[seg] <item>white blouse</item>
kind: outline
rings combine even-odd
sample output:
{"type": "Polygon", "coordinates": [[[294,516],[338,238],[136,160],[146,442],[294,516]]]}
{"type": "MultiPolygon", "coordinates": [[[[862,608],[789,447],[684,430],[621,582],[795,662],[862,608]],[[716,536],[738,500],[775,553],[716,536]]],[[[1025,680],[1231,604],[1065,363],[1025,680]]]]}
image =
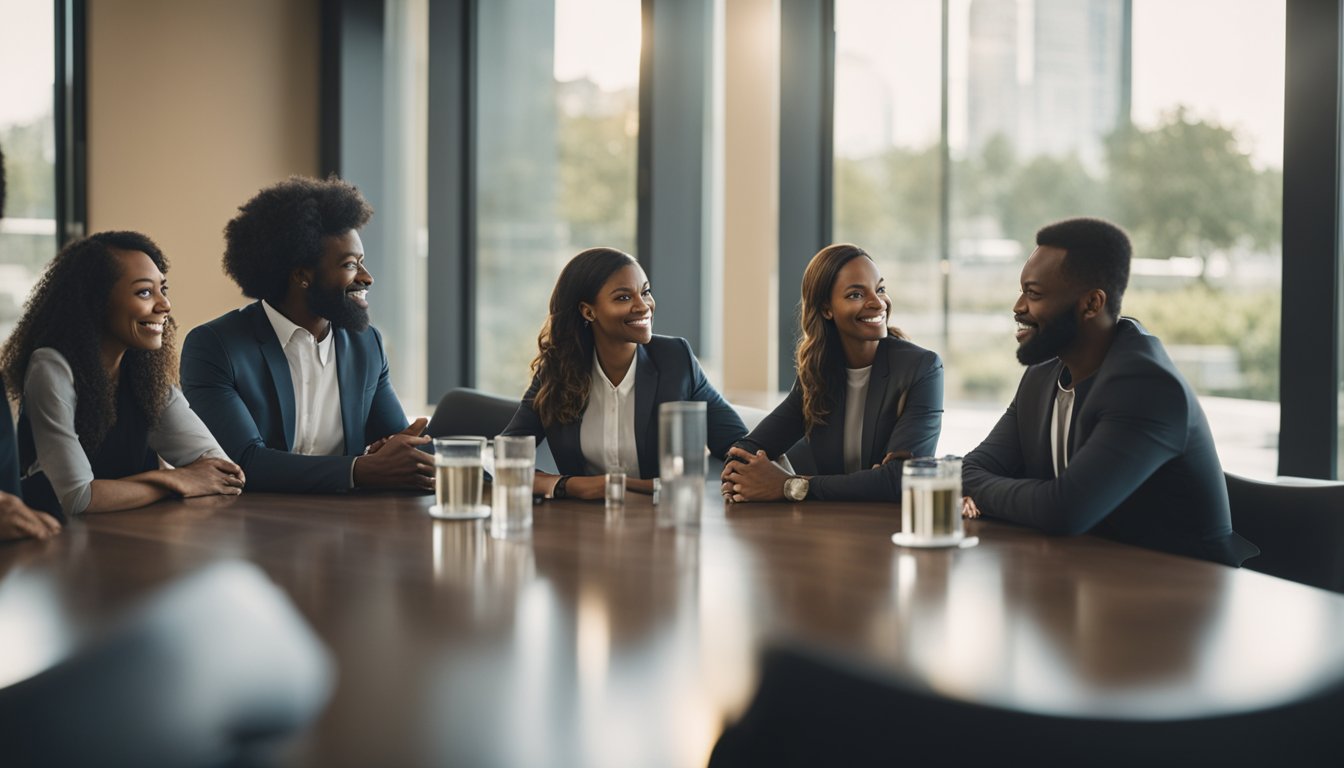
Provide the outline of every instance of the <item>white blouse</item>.
{"type": "Polygon", "coordinates": [[[639,460],[634,428],[634,398],[637,358],[632,363],[619,385],[613,385],[604,373],[594,352],[588,404],[582,417],[580,432],[580,444],[589,475],[605,474],[609,469],[618,467],[628,475],[639,476],[639,460]]]}
{"type": "Polygon", "coordinates": [[[844,455],[844,464],[846,473],[852,473],[864,468],[863,423],[865,406],[871,371],[871,366],[858,369],[846,369],[847,376],[846,401],[843,437],[844,455]]]}

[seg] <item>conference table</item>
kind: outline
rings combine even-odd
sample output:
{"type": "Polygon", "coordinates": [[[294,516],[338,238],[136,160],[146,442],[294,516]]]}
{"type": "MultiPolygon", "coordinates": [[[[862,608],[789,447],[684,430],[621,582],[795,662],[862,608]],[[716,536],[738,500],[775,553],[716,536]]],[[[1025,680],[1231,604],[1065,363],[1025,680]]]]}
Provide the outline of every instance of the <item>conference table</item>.
{"type": "Polygon", "coordinates": [[[993,520],[968,521],[977,547],[905,550],[890,542],[901,523],[897,505],[876,503],[724,504],[710,487],[699,526],[661,527],[648,497],[631,495],[622,514],[608,514],[600,502],[550,501],[537,506],[530,537],[494,540],[484,522],[444,522],[428,517],[432,496],[397,494],[306,496],[259,494],[162,502],[140,510],[81,517],[55,540],[0,545],[0,688],[54,663],[87,633],[164,584],[223,558],[257,564],[285,592],[333,654],[338,676],[332,698],[314,724],[285,743],[278,760],[285,765],[703,766],[724,728],[742,716],[758,687],[762,649],[783,643],[819,648],[956,700],[1051,715],[1175,719],[1254,709],[1304,697],[1344,676],[1344,596],[1247,571],[1136,548],[1090,536],[1055,538],[993,520]]]}

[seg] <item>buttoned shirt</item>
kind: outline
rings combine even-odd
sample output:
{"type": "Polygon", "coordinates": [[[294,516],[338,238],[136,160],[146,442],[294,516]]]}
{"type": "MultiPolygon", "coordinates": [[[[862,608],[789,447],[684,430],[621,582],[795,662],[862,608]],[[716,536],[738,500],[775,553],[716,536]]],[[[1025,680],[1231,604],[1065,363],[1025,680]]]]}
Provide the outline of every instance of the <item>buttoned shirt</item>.
{"type": "Polygon", "coordinates": [[[330,330],[320,341],[306,329],[293,323],[264,300],[262,306],[284,350],[293,384],[295,403],[294,439],[291,452],[306,455],[343,455],[345,439],[340,407],[341,401],[333,341],[334,335],[330,330]]]}
{"type": "Polygon", "coordinates": [[[639,472],[639,460],[634,427],[634,387],[637,359],[633,361],[619,385],[613,385],[604,373],[594,351],[588,406],[583,414],[580,431],[580,446],[590,474],[601,474],[618,467],[627,474],[639,472]]]}

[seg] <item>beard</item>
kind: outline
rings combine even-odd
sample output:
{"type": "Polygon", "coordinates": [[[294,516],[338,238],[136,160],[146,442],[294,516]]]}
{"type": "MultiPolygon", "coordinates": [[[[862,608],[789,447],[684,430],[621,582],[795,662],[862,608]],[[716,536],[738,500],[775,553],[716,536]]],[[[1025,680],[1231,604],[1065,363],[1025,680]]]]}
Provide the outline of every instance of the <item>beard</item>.
{"type": "Polygon", "coordinates": [[[1075,313],[1070,309],[1060,313],[1055,317],[1038,325],[1032,335],[1018,347],[1016,354],[1020,363],[1027,366],[1035,365],[1059,356],[1059,354],[1073,344],[1079,333],[1079,321],[1075,313]]]}
{"type": "Polygon", "coordinates": [[[314,280],[307,289],[307,299],[309,310],[326,319],[334,326],[357,332],[361,332],[367,329],[370,323],[368,309],[355,304],[346,294],[347,289],[343,287],[331,288],[320,287],[314,280]]]}

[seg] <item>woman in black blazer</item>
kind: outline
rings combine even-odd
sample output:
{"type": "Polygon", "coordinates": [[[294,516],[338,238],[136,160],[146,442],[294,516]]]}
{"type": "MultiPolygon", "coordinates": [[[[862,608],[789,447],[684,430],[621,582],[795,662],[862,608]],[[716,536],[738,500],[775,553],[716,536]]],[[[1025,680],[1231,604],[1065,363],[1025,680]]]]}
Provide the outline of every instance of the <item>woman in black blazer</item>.
{"type": "Polygon", "coordinates": [[[560,476],[538,472],[533,490],[553,496],[592,499],[604,496],[604,473],[617,466],[632,478],[627,485],[632,491],[652,492],[652,479],[658,475],[658,405],[671,401],[704,401],[707,405],[707,442],[712,453],[721,459],[732,444],[747,433],[743,422],[705,377],[686,339],[652,335],[654,301],[647,277],[634,258],[613,248],[593,248],[579,253],[564,268],[550,298],[549,315],[539,335],[539,353],[532,363],[533,381],[503,435],[530,435],[549,442],[560,476]]]}
{"type": "Polygon", "coordinates": [[[786,399],[745,438],[732,448],[722,476],[724,497],[734,502],[782,500],[900,500],[902,458],[934,454],[940,432],[943,394],[943,368],[938,356],[907,341],[900,330],[887,324],[892,306],[876,264],[861,247],[840,243],[817,252],[806,269],[802,280],[801,323],[802,337],[796,352],[797,379],[786,399]],[[802,438],[807,440],[819,472],[815,477],[792,476],[772,462],[802,438]]]}

